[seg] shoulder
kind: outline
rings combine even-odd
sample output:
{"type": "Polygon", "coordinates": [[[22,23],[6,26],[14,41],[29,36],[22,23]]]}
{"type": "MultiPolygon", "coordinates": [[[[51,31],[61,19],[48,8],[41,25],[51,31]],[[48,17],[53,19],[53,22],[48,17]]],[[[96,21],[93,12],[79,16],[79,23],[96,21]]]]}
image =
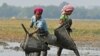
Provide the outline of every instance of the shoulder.
{"type": "Polygon", "coordinates": [[[31,19],[35,19],[35,16],[32,16],[31,19]]]}
{"type": "Polygon", "coordinates": [[[37,22],[41,25],[45,25],[46,23],[47,22],[43,19],[42,19],[37,22]]]}
{"type": "Polygon", "coordinates": [[[37,17],[33,16],[32,16],[31,20],[33,21],[37,20],[35,18],[37,17]]]}
{"type": "Polygon", "coordinates": [[[64,15],[62,15],[61,14],[60,19],[64,19],[64,15]]]}
{"type": "Polygon", "coordinates": [[[41,22],[45,22],[45,19],[43,18],[40,19],[41,22]]]}

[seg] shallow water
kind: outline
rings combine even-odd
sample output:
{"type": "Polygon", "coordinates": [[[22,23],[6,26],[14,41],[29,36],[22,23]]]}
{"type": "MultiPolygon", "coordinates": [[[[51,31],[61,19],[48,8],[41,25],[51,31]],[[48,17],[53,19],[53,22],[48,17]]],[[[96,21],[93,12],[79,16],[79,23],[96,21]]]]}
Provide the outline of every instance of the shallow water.
{"type": "MultiPolygon", "coordinates": [[[[11,42],[7,42],[8,44],[8,46],[5,46],[1,45],[0,48],[0,56],[25,56],[25,53],[23,51],[14,49],[17,45],[18,48],[20,44],[15,42],[9,43],[11,42]]],[[[96,47],[78,47],[79,53],[80,51],[80,56],[100,56],[100,48],[96,47]]],[[[66,55],[71,56],[75,56],[74,52],[73,51],[64,49],[62,53],[62,56],[68,56],[66,55]]],[[[57,48],[56,47],[52,47],[51,50],[48,51],[48,56],[56,56],[57,48]]]]}

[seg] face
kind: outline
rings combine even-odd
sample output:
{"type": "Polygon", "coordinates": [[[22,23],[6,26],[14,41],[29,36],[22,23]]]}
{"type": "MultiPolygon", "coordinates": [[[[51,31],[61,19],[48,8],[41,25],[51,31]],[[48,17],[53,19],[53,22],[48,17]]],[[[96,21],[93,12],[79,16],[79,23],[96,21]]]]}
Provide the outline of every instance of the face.
{"type": "Polygon", "coordinates": [[[36,18],[38,21],[41,17],[41,14],[39,13],[35,13],[36,18]]]}
{"type": "Polygon", "coordinates": [[[72,13],[72,11],[65,11],[66,16],[67,15],[71,15],[72,13]]]}

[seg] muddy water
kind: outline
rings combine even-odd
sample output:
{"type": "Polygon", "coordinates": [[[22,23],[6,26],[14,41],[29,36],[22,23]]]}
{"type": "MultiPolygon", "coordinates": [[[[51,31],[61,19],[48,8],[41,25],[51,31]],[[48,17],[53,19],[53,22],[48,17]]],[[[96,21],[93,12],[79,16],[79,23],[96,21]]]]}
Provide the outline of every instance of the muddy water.
{"type": "MultiPolygon", "coordinates": [[[[20,44],[15,42],[11,43],[12,42],[7,42],[8,46],[6,46],[0,45],[0,56],[25,56],[25,53],[21,50],[18,48],[20,44]]],[[[80,51],[80,56],[100,56],[100,47],[78,47],[79,53],[80,51]]],[[[75,56],[74,52],[70,50],[66,50],[64,49],[62,53],[62,56],[75,56]]],[[[55,47],[51,47],[51,50],[48,51],[48,56],[56,56],[57,48],[55,47]]]]}

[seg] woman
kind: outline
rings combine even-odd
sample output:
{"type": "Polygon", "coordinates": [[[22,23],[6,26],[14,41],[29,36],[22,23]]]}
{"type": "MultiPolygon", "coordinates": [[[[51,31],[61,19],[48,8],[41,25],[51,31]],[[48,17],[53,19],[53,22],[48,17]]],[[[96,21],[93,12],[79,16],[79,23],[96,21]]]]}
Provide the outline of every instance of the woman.
{"type": "MultiPolygon", "coordinates": [[[[36,29],[32,34],[36,33],[37,35],[41,40],[39,41],[45,42],[46,45],[49,50],[50,48],[49,49],[48,44],[45,40],[45,39],[48,35],[48,30],[46,22],[42,16],[43,10],[43,9],[39,7],[37,8],[36,8],[33,10],[34,14],[31,19],[31,23],[30,28],[32,28],[34,26],[36,29]]],[[[43,56],[47,56],[47,51],[44,51],[44,52],[43,56]]]]}
{"type": "Polygon", "coordinates": [[[69,18],[69,17],[72,13],[74,9],[74,7],[70,4],[68,4],[64,6],[61,11],[62,12],[60,18],[60,25],[67,23],[69,26],[67,29],[67,31],[72,32],[72,29],[70,28],[72,24],[72,20],[70,19],[69,18]]]}

